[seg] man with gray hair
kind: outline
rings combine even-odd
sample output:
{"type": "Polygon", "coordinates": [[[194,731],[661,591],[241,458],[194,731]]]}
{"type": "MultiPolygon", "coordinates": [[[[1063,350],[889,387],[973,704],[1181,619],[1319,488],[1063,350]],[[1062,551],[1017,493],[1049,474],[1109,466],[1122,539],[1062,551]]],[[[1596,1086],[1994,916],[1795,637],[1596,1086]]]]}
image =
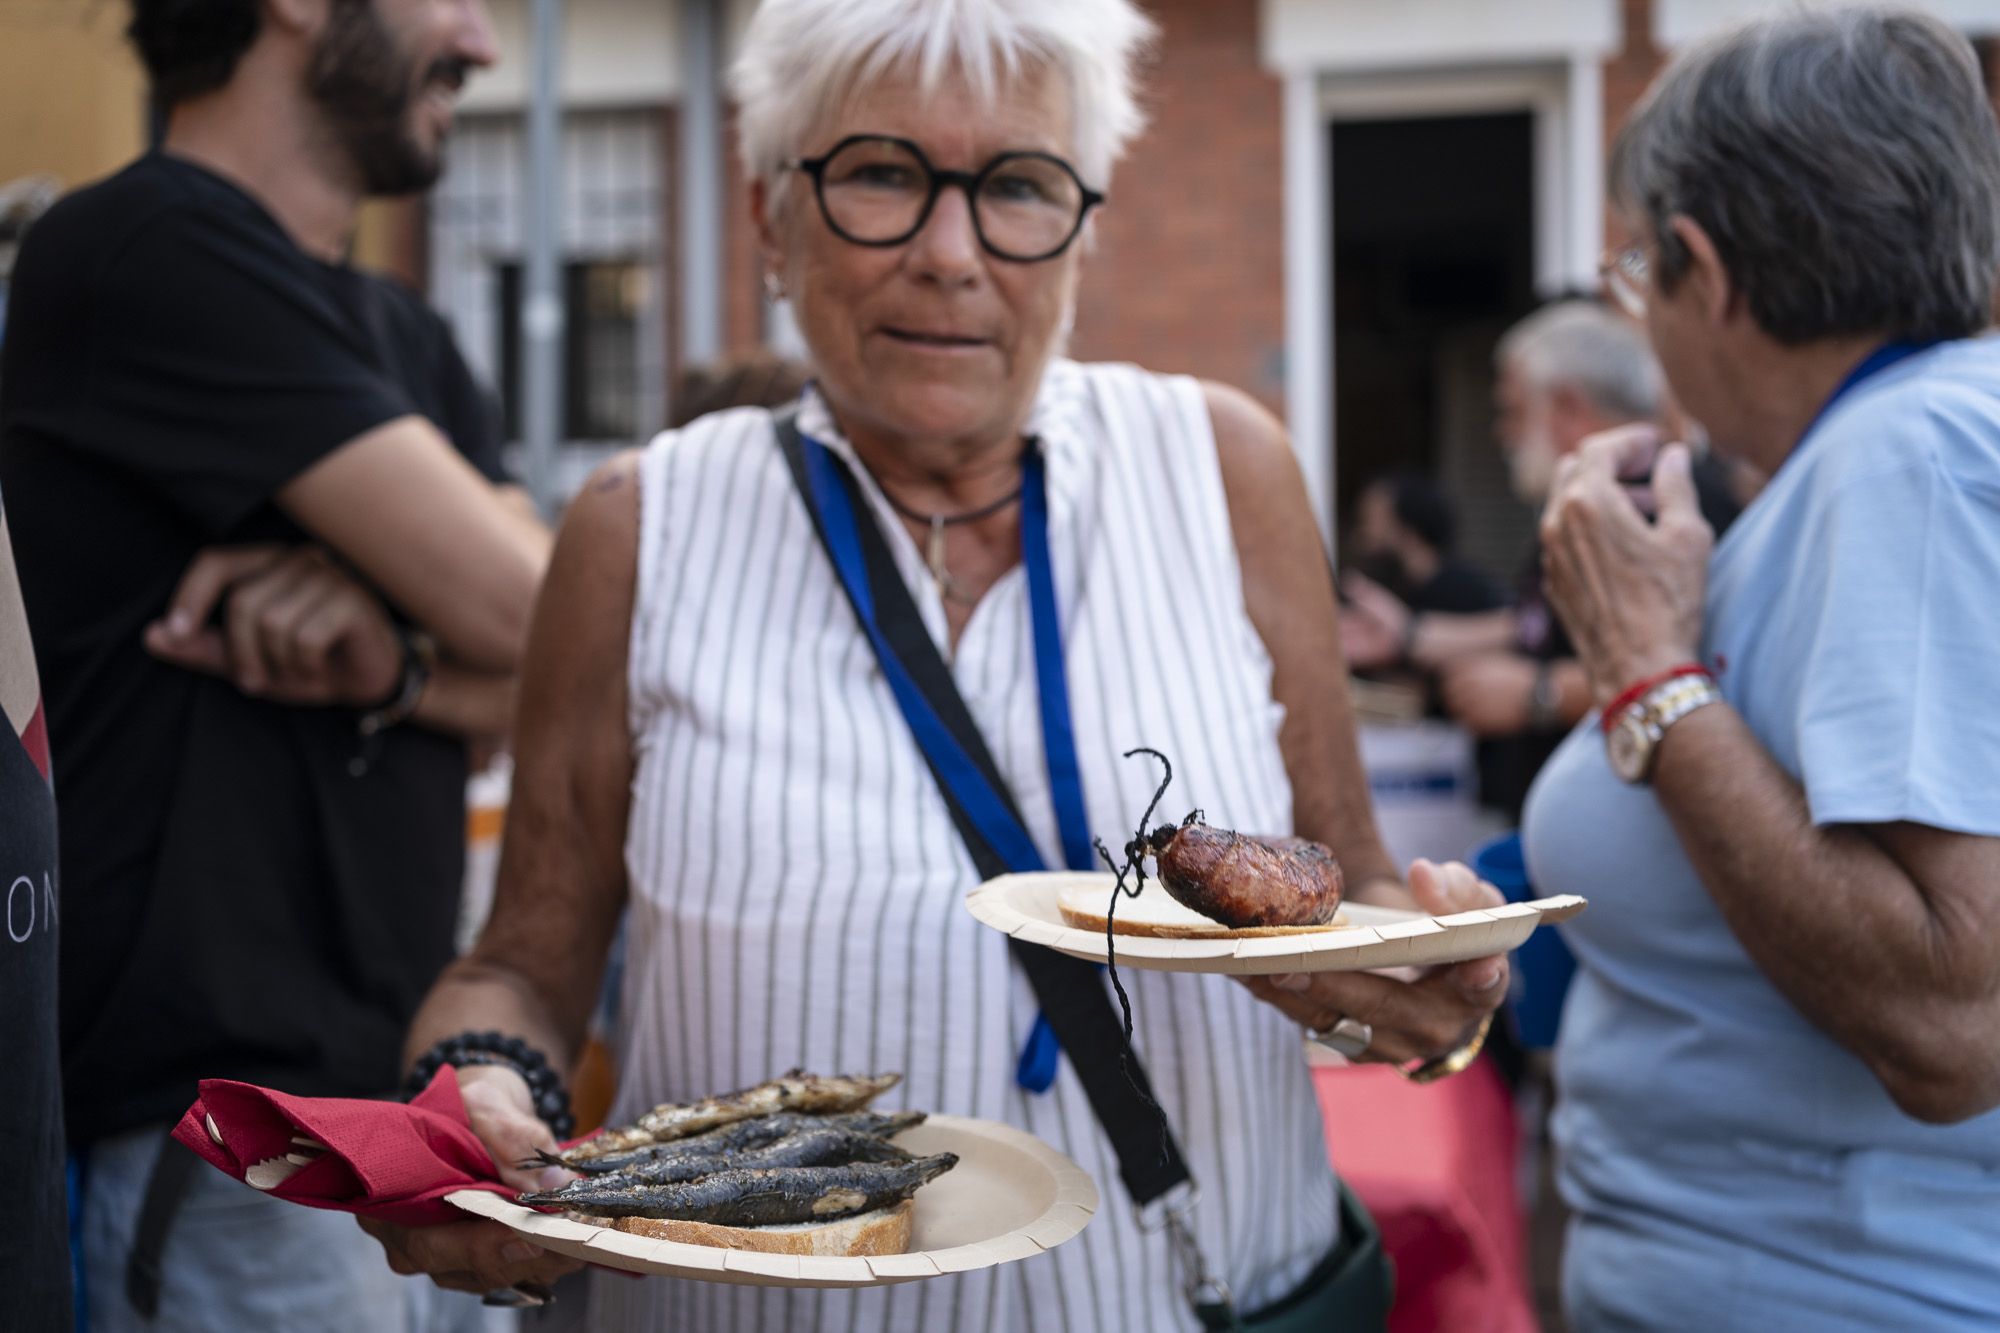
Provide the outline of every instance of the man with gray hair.
{"type": "MultiPolygon", "coordinates": [[[[1480,752],[1481,801],[1517,819],[1530,783],[1559,740],[1590,708],[1588,682],[1543,592],[1539,546],[1527,556],[1512,603],[1503,609],[1482,613],[1413,612],[1372,581],[1351,574],[1345,583],[1350,604],[1342,619],[1343,644],[1351,664],[1366,669],[1401,662],[1436,676],[1445,712],[1483,742],[1480,752]]],[[[1558,464],[1594,433],[1660,418],[1666,404],[1663,378],[1642,331],[1631,320],[1593,300],[1567,299],[1544,306],[1510,328],[1495,345],[1495,433],[1518,498],[1537,509],[1545,502],[1558,464]]],[[[1719,466],[1706,462],[1696,471],[1706,517],[1718,531],[1728,526],[1737,508],[1719,466]]]]}
{"type": "Polygon", "coordinates": [[[1665,392],[1659,368],[1638,326],[1594,301],[1573,298],[1549,304],[1518,322],[1503,335],[1495,349],[1497,433],[1517,496],[1537,509],[1546,500],[1558,458],[1572,452],[1585,437],[1614,426],[1658,419],[1665,392]]]}
{"type": "Polygon", "coordinates": [[[1722,35],[1681,55],[1632,117],[1612,161],[1613,194],[1633,244],[1607,265],[1621,300],[1643,317],[1672,390],[1721,450],[1772,478],[1720,546],[1695,512],[1686,448],[1639,428],[1594,438],[1560,468],[1542,528],[1551,595],[1573,636],[1604,725],[1580,728],[1552,758],[1529,798],[1527,856],[1543,892],[1589,891],[1592,911],[1566,933],[1579,961],[1558,1048],[1561,1186],[1575,1210],[1564,1274],[1570,1322],[1588,1329],[1990,1329],[2000,1325],[1995,1189],[2000,1173],[2000,715],[1992,699],[2000,637],[2000,339],[1987,332],[2000,266],[2000,131],[1968,42],[1924,12],[1874,7],[1792,11],[1722,35]],[[1618,477],[1651,464],[1655,512],[1639,513],[1618,477]]]}

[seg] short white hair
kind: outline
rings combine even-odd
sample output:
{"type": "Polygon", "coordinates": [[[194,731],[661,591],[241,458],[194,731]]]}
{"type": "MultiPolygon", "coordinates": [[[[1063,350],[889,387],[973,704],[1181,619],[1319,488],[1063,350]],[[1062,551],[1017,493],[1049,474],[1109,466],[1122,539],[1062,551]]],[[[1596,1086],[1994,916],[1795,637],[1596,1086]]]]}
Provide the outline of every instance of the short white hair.
{"type": "Polygon", "coordinates": [[[963,79],[969,94],[982,106],[992,107],[1004,82],[1028,70],[1047,68],[1066,84],[1071,102],[1074,163],[1089,187],[1105,189],[1112,166],[1145,123],[1135,92],[1134,65],[1157,29],[1129,0],[762,0],[728,80],[737,106],[741,161],[750,177],[773,182],[822,122],[853,89],[893,71],[914,71],[923,91],[935,94],[951,76],[963,79]]]}
{"type": "Polygon", "coordinates": [[[1550,304],[1521,320],[1500,338],[1494,358],[1501,368],[1512,367],[1537,388],[1572,387],[1606,415],[1632,421],[1651,419],[1662,409],[1664,378],[1645,334],[1631,321],[1591,300],[1573,299],[1550,304]]]}

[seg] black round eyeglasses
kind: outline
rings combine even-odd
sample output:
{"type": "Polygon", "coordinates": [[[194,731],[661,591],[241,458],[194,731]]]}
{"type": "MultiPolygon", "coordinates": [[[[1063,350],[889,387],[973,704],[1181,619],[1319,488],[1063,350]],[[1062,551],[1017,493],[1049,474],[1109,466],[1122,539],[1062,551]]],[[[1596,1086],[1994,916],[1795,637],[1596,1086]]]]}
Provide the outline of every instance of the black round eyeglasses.
{"type": "Polygon", "coordinates": [[[1072,244],[1091,208],[1104,202],[1106,196],[1085,186],[1072,166],[1053,154],[1031,151],[1002,153],[973,173],[935,168],[915,142],[892,136],[850,135],[819,157],[794,159],[784,165],[811,176],[821,214],[832,232],[851,243],[875,248],[905,244],[921,230],[946,186],[965,190],[976,234],[984,250],[1005,261],[1028,263],[1055,258],[1072,244]]]}

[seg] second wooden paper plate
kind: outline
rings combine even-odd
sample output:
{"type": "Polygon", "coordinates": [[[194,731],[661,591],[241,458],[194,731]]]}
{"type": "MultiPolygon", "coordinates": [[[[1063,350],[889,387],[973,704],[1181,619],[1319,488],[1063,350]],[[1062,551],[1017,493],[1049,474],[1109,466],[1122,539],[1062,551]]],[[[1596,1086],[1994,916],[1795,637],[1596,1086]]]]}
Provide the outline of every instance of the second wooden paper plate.
{"type": "MultiPolygon", "coordinates": [[[[1448,963],[1504,952],[1520,945],[1537,927],[1572,917],[1588,906],[1584,897],[1567,895],[1442,916],[1350,903],[1340,909],[1350,925],[1306,934],[1189,939],[1118,935],[1116,963],[1136,969],[1247,975],[1375,969],[1448,963]]],[[[1065,890],[1109,903],[1115,880],[1107,873],[1047,872],[1005,875],[988,881],[969,893],[965,905],[975,918],[1006,935],[1090,961],[1104,963],[1108,956],[1104,932],[1071,927],[1058,906],[1065,890]]],[[[1146,892],[1162,892],[1154,881],[1146,892]]]]}

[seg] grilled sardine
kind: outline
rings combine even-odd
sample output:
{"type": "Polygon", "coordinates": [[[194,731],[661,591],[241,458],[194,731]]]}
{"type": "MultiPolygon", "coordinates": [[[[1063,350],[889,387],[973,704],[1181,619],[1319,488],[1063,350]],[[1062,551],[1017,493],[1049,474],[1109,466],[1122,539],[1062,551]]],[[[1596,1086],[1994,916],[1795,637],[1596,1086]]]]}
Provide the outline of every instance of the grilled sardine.
{"type": "Polygon", "coordinates": [[[829,1129],[888,1138],[923,1122],[927,1115],[919,1110],[888,1113],[861,1111],[824,1115],[786,1111],[726,1125],[690,1137],[587,1157],[579,1155],[582,1148],[596,1144],[596,1139],[562,1154],[540,1154],[523,1167],[556,1165],[591,1176],[627,1172],[655,1163],[687,1157],[714,1158],[763,1148],[790,1134],[810,1129],[829,1129]]]}
{"type": "Polygon", "coordinates": [[[531,1206],[554,1206],[604,1217],[642,1217],[696,1221],[729,1226],[765,1226],[826,1221],[880,1209],[901,1201],[957,1163],[957,1155],[945,1153],[903,1162],[724,1170],[684,1183],[613,1186],[600,1179],[574,1182],[558,1191],[523,1194],[520,1201],[531,1206]]]}
{"type": "Polygon", "coordinates": [[[646,1184],[669,1184],[694,1180],[721,1170],[821,1166],[861,1162],[908,1162],[913,1155],[878,1136],[836,1129],[801,1129],[759,1149],[726,1154],[692,1154],[643,1162],[616,1173],[584,1177],[547,1193],[558,1196],[568,1193],[585,1194],[600,1189],[646,1184]]]}
{"type": "Polygon", "coordinates": [[[784,1111],[823,1114],[856,1111],[901,1080],[901,1074],[823,1077],[794,1070],[778,1078],[753,1087],[690,1104],[663,1104],[644,1114],[631,1128],[608,1132],[575,1149],[571,1155],[586,1160],[646,1145],[682,1139],[723,1125],[784,1111]]]}

